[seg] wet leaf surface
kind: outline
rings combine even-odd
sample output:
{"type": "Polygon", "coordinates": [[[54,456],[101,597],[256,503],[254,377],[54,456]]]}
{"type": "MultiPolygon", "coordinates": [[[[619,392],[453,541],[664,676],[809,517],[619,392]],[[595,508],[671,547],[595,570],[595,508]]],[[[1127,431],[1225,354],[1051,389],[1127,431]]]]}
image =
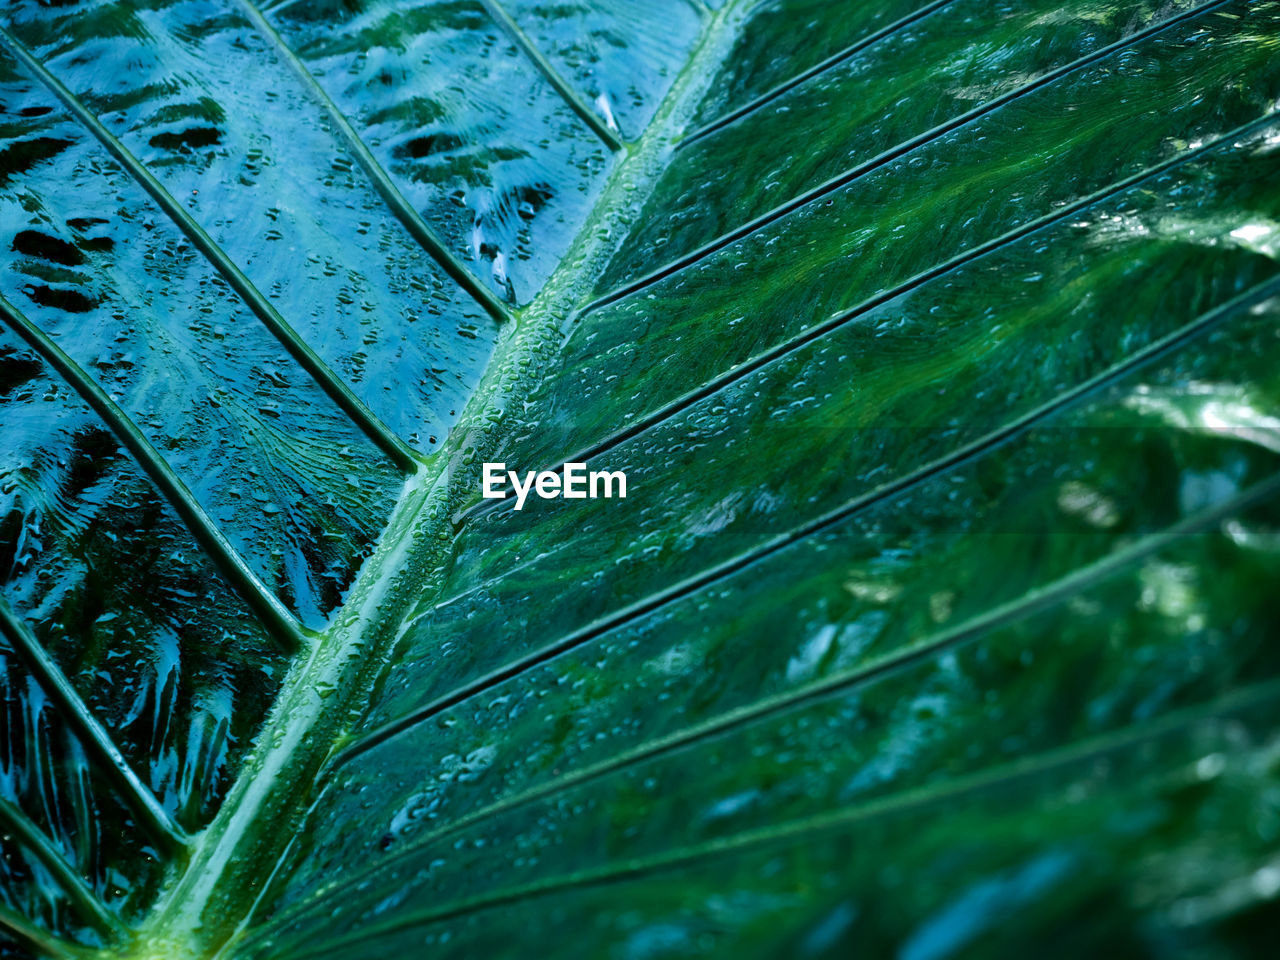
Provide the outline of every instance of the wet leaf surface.
{"type": "Polygon", "coordinates": [[[1277,903],[1280,515],[1280,68],[1277,0],[743,2],[463,0],[85,0],[51,4],[17,0],[0,26],[0,957],[222,958],[868,956],[1251,958],[1268,954],[1277,903]],[[627,476],[626,498],[483,502],[481,464],[550,470],[573,458],[627,476]]]}

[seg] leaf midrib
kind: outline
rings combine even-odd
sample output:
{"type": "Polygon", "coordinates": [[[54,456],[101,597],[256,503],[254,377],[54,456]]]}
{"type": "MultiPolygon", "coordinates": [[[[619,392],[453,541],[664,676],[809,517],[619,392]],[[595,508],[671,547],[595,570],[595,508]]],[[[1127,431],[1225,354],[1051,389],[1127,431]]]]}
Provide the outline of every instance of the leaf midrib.
{"type": "Polygon", "coordinates": [[[440,451],[426,461],[406,483],[387,526],[338,613],[303,658],[295,662],[249,756],[213,822],[194,839],[189,865],[171,884],[143,927],[130,956],[205,957],[234,950],[234,935],[248,928],[253,907],[268,891],[247,902],[241,892],[259,887],[275,872],[286,845],[304,815],[293,783],[315,784],[334,751],[342,746],[384,667],[394,660],[394,649],[418,599],[438,587],[438,569],[452,547],[454,513],[471,498],[483,452],[497,447],[502,411],[531,392],[538,365],[529,360],[547,356],[558,346],[563,320],[589,299],[593,281],[616,251],[639,211],[635,199],[655,185],[718,66],[733,48],[747,0],[732,0],[708,18],[702,35],[642,138],[624,153],[569,251],[538,297],[505,326],[488,369],[440,451]]]}

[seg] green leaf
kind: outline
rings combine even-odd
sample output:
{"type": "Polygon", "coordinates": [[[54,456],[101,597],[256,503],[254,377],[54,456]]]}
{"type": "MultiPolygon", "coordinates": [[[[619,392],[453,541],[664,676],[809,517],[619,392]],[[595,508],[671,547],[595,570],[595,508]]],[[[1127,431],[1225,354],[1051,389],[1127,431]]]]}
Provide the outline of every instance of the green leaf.
{"type": "Polygon", "coordinates": [[[1280,8],[1279,0],[725,0],[275,0],[15,0],[0,18],[0,937],[0,957],[230,958],[846,956],[1266,956],[1277,916],[1280,510],[1280,8]],[[483,500],[482,464],[546,471],[576,461],[627,475],[626,498],[483,500]]]}

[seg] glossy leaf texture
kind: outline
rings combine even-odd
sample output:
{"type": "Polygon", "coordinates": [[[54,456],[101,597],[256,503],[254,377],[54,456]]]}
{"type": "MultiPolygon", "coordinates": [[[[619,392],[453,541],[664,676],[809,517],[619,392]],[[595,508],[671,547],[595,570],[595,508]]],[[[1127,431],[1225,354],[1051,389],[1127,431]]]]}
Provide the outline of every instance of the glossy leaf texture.
{"type": "Polygon", "coordinates": [[[868,956],[1265,957],[1279,915],[1280,625],[1280,9],[1278,0],[726,0],[275,0],[19,0],[5,8],[0,36],[0,667],[0,956],[221,958],[868,956]],[[480,464],[501,461],[517,471],[561,469],[568,460],[626,474],[626,498],[482,500],[480,464]]]}

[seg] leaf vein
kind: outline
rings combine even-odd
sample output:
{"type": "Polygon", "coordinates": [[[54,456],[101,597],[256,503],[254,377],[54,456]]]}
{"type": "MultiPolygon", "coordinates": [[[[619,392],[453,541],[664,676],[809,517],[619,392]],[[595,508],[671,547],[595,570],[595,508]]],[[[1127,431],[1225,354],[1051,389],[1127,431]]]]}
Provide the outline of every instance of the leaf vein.
{"type": "Polygon", "coordinates": [[[285,320],[226,253],[173,197],[160,182],[43,63],[4,27],[0,27],[0,40],[49,91],[55,95],[81,124],[147,193],[178,228],[228,283],[245,304],[325,393],[370,440],[403,471],[413,473],[419,466],[419,456],[386,426],[285,320]]]}
{"type": "Polygon", "coordinates": [[[298,622],[252,570],[161,454],[132,421],[95,381],[46,334],[21,313],[4,297],[0,295],[0,318],[60,375],[101,419],[133,457],[223,575],[254,612],[272,638],[286,650],[292,652],[305,646],[298,622]]]}
{"type": "Polygon", "coordinates": [[[15,840],[33,854],[50,873],[85,920],[99,932],[106,935],[116,935],[124,930],[120,919],[110,912],[72,867],[50,839],[27,816],[21,809],[3,797],[0,797],[0,825],[13,834],[15,840]]]}
{"type": "Polygon", "coordinates": [[[1273,680],[1237,689],[1206,704],[1170,713],[1161,719],[1129,727],[964,776],[824,813],[760,828],[655,855],[494,891],[465,900],[403,915],[393,921],[361,928],[358,932],[325,940],[320,956],[356,940],[367,942],[369,937],[441,921],[561,891],[630,880],[776,846],[784,846],[849,829],[855,825],[927,807],[1078,764],[1180,732],[1185,728],[1274,702],[1280,695],[1280,681],[1273,680]]]}
{"type": "Polygon", "coordinates": [[[612,152],[616,153],[625,149],[625,145],[616,132],[603,122],[599,116],[578,94],[501,4],[498,0],[479,0],[482,5],[496,24],[503,30],[517,47],[570,108],[590,129],[595,136],[612,152]]]}
{"type": "MultiPolygon", "coordinates": [[[[1277,113],[1270,112],[1194,148],[1180,152],[1161,162],[1115,182],[1082,198],[931,267],[829,319],[749,359],[592,445],[567,457],[550,470],[561,471],[566,462],[585,462],[598,457],[671,419],[685,410],[848,324],[871,311],[928,283],[1044,229],[1062,223],[1088,209],[1146,181],[1192,161],[1274,122],[1277,113]]],[[[491,499],[475,502],[455,516],[455,524],[473,516],[501,508],[504,501],[491,499]]]]}
{"type": "Polygon", "coordinates": [[[446,273],[497,322],[505,323],[513,319],[510,309],[451,252],[399,190],[352,125],[350,121],[262,12],[249,0],[235,0],[243,13],[267,40],[276,52],[293,70],[316,102],[325,112],[380,196],[410,235],[446,273]]]}
{"type": "Polygon", "coordinates": [[[1197,18],[1234,0],[1212,0],[1144,29],[1068,63],[897,145],[744,224],[651,272],[624,285],[584,306],[578,313],[581,317],[643,289],[695,264],[708,256],[817,201],[831,193],[936,139],[970,124],[997,109],[1109,56],[1146,40],[1185,21],[1197,18]]]}
{"type": "Polygon", "coordinates": [[[65,675],[47,654],[36,639],[4,601],[0,599],[0,631],[10,643],[53,703],[57,705],[61,717],[73,730],[94,763],[110,781],[139,820],[146,834],[169,855],[180,854],[185,848],[188,836],[168,815],[130,767],[104,727],[93,715],[65,675]]]}

